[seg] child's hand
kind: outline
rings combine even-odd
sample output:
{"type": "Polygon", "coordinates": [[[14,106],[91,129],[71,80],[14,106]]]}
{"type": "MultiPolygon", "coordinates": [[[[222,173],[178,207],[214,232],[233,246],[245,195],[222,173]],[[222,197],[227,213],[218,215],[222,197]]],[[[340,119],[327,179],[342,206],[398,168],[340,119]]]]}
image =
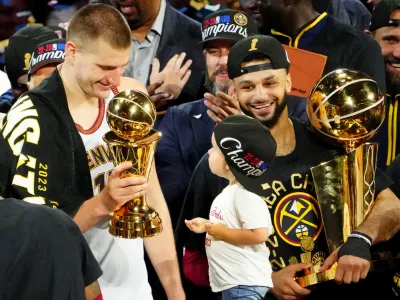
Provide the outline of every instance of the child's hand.
{"type": "Polygon", "coordinates": [[[202,233],[206,232],[205,225],[205,224],[209,223],[209,220],[202,218],[195,218],[191,220],[185,220],[185,223],[188,228],[192,231],[196,233],[202,233]]]}
{"type": "Polygon", "coordinates": [[[228,227],[224,224],[220,223],[215,224],[207,223],[209,224],[205,224],[204,226],[209,235],[213,237],[216,240],[221,240],[225,239],[223,237],[224,233],[227,228],[228,227]]]}

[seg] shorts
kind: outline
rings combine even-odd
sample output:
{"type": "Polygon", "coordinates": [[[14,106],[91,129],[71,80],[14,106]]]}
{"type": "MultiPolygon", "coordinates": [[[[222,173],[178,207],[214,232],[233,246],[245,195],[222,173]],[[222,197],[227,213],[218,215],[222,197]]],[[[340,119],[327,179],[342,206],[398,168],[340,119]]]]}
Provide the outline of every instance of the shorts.
{"type": "Polygon", "coordinates": [[[227,290],[222,291],[222,300],[256,300],[262,300],[268,291],[269,288],[264,286],[248,286],[241,285],[233,287],[227,290]]]}

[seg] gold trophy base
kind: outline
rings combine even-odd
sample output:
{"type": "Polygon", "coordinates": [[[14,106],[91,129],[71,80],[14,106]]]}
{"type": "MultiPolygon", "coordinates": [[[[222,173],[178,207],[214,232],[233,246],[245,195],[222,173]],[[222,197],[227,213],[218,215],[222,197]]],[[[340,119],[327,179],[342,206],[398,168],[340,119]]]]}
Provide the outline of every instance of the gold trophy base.
{"type": "Polygon", "coordinates": [[[322,272],[315,272],[315,266],[313,266],[304,270],[307,275],[300,277],[296,277],[295,279],[298,284],[303,288],[320,283],[332,280],[335,278],[336,272],[336,268],[337,264],[335,264],[332,268],[326,271],[322,272]]]}
{"type": "Polygon", "coordinates": [[[133,205],[133,201],[132,201],[114,213],[110,222],[109,231],[111,235],[122,238],[130,239],[145,238],[154,236],[160,233],[163,229],[161,220],[158,214],[155,210],[148,206],[143,206],[138,209],[138,207],[133,205]]]}

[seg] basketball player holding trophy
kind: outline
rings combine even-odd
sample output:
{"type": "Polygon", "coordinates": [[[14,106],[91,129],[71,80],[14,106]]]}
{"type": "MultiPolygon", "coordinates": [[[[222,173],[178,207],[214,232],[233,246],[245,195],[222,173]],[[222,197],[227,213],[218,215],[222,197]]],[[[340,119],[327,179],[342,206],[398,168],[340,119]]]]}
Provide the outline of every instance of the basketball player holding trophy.
{"type": "MultiPolygon", "coordinates": [[[[105,299],[153,299],[147,276],[147,272],[143,256],[145,248],[169,299],[185,299],[180,279],[169,214],[157,178],[149,149],[143,140],[134,135],[120,141],[119,133],[132,134],[132,127],[139,122],[150,126],[134,131],[144,136],[150,131],[151,123],[146,123],[148,119],[140,119],[143,114],[129,115],[130,110],[113,109],[106,115],[106,109],[116,93],[119,98],[129,95],[152,105],[144,86],[135,80],[120,77],[129,61],[131,41],[130,29],[124,17],[111,6],[100,4],[91,4],[83,7],[71,19],[68,30],[65,61],[38,89],[24,94],[17,102],[4,121],[0,141],[0,180],[1,192],[4,196],[61,209],[70,214],[81,230],[103,271],[103,276],[98,279],[105,299]],[[111,137],[116,144],[109,147],[102,138],[109,132],[114,133],[118,127],[121,131],[111,137]],[[130,120],[119,128],[115,122],[120,117],[130,120]],[[111,213],[128,210],[126,215],[117,213],[110,229],[111,213]],[[131,154],[144,155],[136,161],[131,154]],[[119,117],[112,120],[110,112],[119,117]],[[150,206],[145,205],[144,193],[150,206]]],[[[154,107],[137,111],[153,113],[154,107]]],[[[120,105],[132,101],[119,101],[120,105]]]]}
{"type": "MultiPolygon", "coordinates": [[[[399,211],[400,202],[388,188],[393,183],[377,168],[375,175],[375,203],[366,220],[358,228],[351,227],[351,232],[339,251],[335,250],[322,270],[328,271],[332,263],[337,261],[337,267],[324,282],[301,286],[299,278],[319,271],[330,254],[318,197],[316,192],[315,181],[311,169],[345,154],[344,148],[325,141],[316,133],[316,129],[293,118],[289,118],[285,98],[291,88],[290,65],[285,50],[277,40],[267,36],[256,35],[247,38],[232,47],[228,60],[228,73],[234,84],[236,97],[243,113],[256,118],[269,128],[277,144],[277,156],[268,171],[267,178],[251,191],[263,197],[273,219],[275,233],[267,240],[267,245],[271,252],[270,262],[274,272],[272,276],[274,286],[265,299],[346,299],[353,297],[357,299],[382,299],[380,275],[376,276],[369,274],[365,281],[370,265],[370,245],[389,238],[398,230],[400,222],[398,213],[393,217],[392,212],[399,211]],[[335,281],[346,284],[337,285],[335,281]]],[[[382,121],[383,102],[378,87],[367,76],[358,72],[354,72],[355,79],[354,86],[351,80],[334,82],[337,87],[331,91],[337,93],[332,99],[346,96],[343,103],[333,106],[339,116],[332,119],[339,124],[321,123],[336,130],[340,128],[341,117],[350,113],[350,117],[357,115],[369,121],[367,128],[371,134],[382,121]],[[364,100],[362,111],[357,111],[352,105],[356,96],[364,100]],[[343,94],[340,86],[345,83],[349,85],[351,94],[343,86],[343,94]],[[371,114],[364,116],[369,110],[371,114]]],[[[225,187],[226,183],[210,173],[206,156],[199,162],[186,195],[193,195],[192,201],[197,210],[206,211],[206,207],[200,207],[211,203],[213,197],[225,187]]],[[[199,251],[203,251],[190,236],[190,244],[180,236],[176,236],[179,244],[187,244],[199,251]]],[[[348,133],[356,129],[362,132],[362,124],[341,124],[350,127],[348,133]]],[[[331,116],[327,108],[320,106],[321,114],[326,113],[329,121],[331,116]]],[[[186,219],[191,218],[189,211],[182,211],[186,219]]],[[[203,217],[199,212],[196,216],[203,217]]]]}

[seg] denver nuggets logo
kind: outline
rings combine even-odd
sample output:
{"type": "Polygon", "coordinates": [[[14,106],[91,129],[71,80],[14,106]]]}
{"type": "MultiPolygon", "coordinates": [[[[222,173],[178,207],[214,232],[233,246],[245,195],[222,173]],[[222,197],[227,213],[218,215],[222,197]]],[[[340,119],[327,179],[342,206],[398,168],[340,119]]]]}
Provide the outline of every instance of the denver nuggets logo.
{"type": "Polygon", "coordinates": [[[244,14],[240,13],[236,13],[238,14],[235,14],[234,19],[235,23],[241,26],[246,26],[248,22],[247,18],[244,14]]]}
{"type": "Polygon", "coordinates": [[[294,246],[300,247],[302,238],[307,237],[315,241],[319,235],[322,229],[322,220],[319,209],[317,200],[308,193],[292,193],[286,196],[280,201],[275,210],[274,217],[275,228],[280,237],[287,243],[294,246]]]}

